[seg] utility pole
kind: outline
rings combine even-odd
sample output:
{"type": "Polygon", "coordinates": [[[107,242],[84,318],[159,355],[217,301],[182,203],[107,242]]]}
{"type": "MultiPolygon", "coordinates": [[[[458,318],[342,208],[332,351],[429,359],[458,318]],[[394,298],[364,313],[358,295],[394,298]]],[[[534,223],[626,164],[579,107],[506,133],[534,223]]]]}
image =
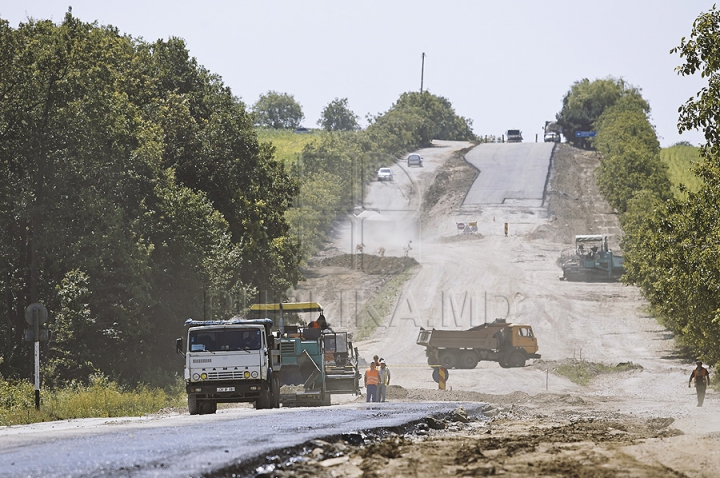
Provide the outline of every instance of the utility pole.
{"type": "Polygon", "coordinates": [[[426,55],[424,52],[423,52],[421,56],[422,60],[421,75],[421,84],[420,93],[424,92],[423,91],[424,71],[424,59],[426,55]]]}

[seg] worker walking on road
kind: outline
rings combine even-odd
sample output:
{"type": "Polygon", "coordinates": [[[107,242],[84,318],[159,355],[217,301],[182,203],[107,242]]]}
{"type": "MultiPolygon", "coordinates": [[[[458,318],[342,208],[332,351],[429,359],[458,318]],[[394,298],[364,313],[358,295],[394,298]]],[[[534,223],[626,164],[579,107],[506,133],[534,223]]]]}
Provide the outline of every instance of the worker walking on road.
{"type": "Polygon", "coordinates": [[[379,362],[380,362],[380,368],[378,371],[379,378],[378,391],[378,402],[385,402],[387,386],[390,384],[390,377],[391,379],[390,371],[386,364],[385,360],[381,358],[379,362]]]}
{"type": "Polygon", "coordinates": [[[709,371],[703,367],[701,361],[696,361],[697,366],[691,374],[688,387],[691,387],[693,380],[695,380],[695,384],[697,396],[697,407],[702,407],[705,398],[706,388],[710,384],[709,371]]]}
{"type": "Polygon", "coordinates": [[[370,363],[370,368],[365,372],[364,379],[365,386],[367,390],[367,395],[366,402],[378,402],[378,394],[379,374],[374,361],[370,363]]]}

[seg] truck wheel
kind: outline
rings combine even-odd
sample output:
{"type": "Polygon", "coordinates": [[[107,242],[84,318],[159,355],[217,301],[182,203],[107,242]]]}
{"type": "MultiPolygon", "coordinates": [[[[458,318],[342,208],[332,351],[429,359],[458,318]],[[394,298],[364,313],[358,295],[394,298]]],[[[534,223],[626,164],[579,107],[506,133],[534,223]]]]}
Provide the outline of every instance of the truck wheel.
{"type": "Polygon", "coordinates": [[[188,402],[189,414],[191,415],[195,415],[199,414],[199,409],[197,399],[193,396],[188,396],[188,402]]]}
{"type": "Polygon", "coordinates": [[[438,360],[429,357],[427,360],[428,365],[432,367],[435,366],[440,365],[436,362],[438,362],[438,360]]]}
{"type": "Polygon", "coordinates": [[[271,408],[280,408],[280,386],[279,379],[277,374],[273,374],[271,382],[271,408]]]}
{"type": "Polygon", "coordinates": [[[478,362],[478,356],[473,352],[465,351],[461,357],[461,367],[467,369],[473,369],[477,366],[478,362]]]}
{"type": "Polygon", "coordinates": [[[519,351],[514,351],[510,356],[507,364],[511,367],[524,367],[526,362],[526,358],[524,354],[519,351]]]}
{"type": "MultiPolygon", "coordinates": [[[[256,410],[271,408],[273,402],[273,398],[271,397],[271,393],[269,389],[266,389],[261,392],[260,397],[256,400],[255,405],[256,410]]],[[[268,388],[270,388],[273,386],[271,384],[267,384],[268,388]]]]}
{"type": "Polygon", "coordinates": [[[453,352],[445,351],[440,354],[439,359],[440,364],[447,369],[450,369],[456,366],[457,362],[457,357],[453,352]]]}

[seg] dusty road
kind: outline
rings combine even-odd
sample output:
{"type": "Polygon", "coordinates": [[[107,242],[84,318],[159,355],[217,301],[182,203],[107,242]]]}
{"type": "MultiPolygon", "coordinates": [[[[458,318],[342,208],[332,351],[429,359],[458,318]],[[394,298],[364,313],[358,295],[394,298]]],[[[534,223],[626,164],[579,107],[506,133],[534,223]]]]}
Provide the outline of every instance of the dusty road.
{"type": "MultiPolygon", "coordinates": [[[[96,424],[101,430],[72,431],[76,423],[13,427],[0,434],[0,473],[18,476],[42,476],[33,472],[31,445],[42,442],[44,460],[52,460],[53,453],[65,453],[58,463],[72,463],[71,443],[87,445],[79,456],[102,461],[102,450],[94,442],[116,437],[110,457],[130,464],[133,452],[148,444],[159,453],[138,467],[91,468],[109,475],[174,475],[178,464],[198,459],[191,475],[212,472],[206,476],[368,476],[560,476],[593,477],[720,476],[720,420],[717,395],[711,390],[702,409],[695,406],[694,391],[686,387],[691,366],[677,356],[673,336],[648,315],[637,289],[621,285],[560,282],[557,259],[576,234],[620,234],[617,218],[598,194],[592,174],[600,158],[562,145],[555,148],[549,177],[538,166],[531,180],[519,173],[503,187],[521,201],[464,201],[479,172],[461,159],[471,146],[465,143],[440,142],[422,152],[424,168],[409,168],[402,161],[394,164],[395,182],[373,183],[361,209],[337,226],[332,242],[307,271],[308,278],[295,293],[297,300],[316,300],[324,304],[331,325],[360,333],[358,315],[375,299],[389,306],[377,318],[379,327],[366,339],[355,343],[365,359],[377,353],[388,361],[393,376],[387,403],[368,407],[347,396],[333,397],[334,408],[323,409],[322,420],[314,419],[318,411],[229,409],[214,416],[192,417],[181,415],[145,420],[150,426],[131,419],[96,424]],[[501,369],[498,364],[483,361],[473,370],[450,370],[449,391],[438,391],[422,348],[414,344],[420,326],[463,329],[499,317],[534,326],[543,359],[521,369],[501,369]],[[289,456],[272,455],[244,467],[242,460],[249,456],[243,441],[231,453],[213,444],[216,438],[231,445],[239,430],[278,426],[288,420],[296,424],[294,440],[282,441],[272,433],[263,437],[263,450],[290,446],[289,456]],[[583,387],[554,372],[559,365],[582,361],[613,365],[627,361],[639,366],[624,372],[598,375],[583,387]],[[159,465],[168,462],[161,450],[174,442],[194,444],[192,430],[211,429],[196,454],[176,454],[170,473],[159,465]],[[470,416],[465,420],[448,415],[417,419],[423,413],[433,413],[432,405],[407,419],[400,411],[418,411],[416,402],[450,402],[444,411],[465,403],[470,416]],[[405,427],[359,439],[337,436],[350,428],[379,425],[387,418],[417,421],[405,427]],[[403,285],[391,289],[393,257],[406,255],[418,262],[403,285]],[[459,235],[456,222],[477,221],[479,234],[459,235]],[[23,468],[10,469],[12,454],[22,459],[23,468]],[[357,255],[359,244],[367,255],[385,251],[385,258],[357,255]],[[315,436],[327,437],[327,441],[309,441],[299,447],[291,446],[315,436]],[[538,202],[537,183],[550,179],[538,202]],[[317,425],[328,420],[334,429],[317,425]],[[149,429],[135,437],[137,427],[149,429]],[[338,421],[338,413],[350,413],[338,421]]],[[[543,145],[522,144],[524,152],[542,155],[543,145]]],[[[58,475],[82,476],[67,468],[58,468],[58,475]]]]}
{"type": "MultiPolygon", "coordinates": [[[[420,326],[461,329],[499,317],[532,325],[538,338],[543,360],[522,369],[502,369],[495,363],[481,362],[475,370],[451,370],[448,385],[456,392],[493,394],[501,404],[509,394],[523,393],[523,405],[547,416],[533,425],[565,424],[570,417],[600,417],[621,421],[671,419],[672,427],[686,435],[655,439],[651,433],[636,441],[612,444],[612,449],[633,461],[650,464],[649,470],[633,472],[631,476],[650,476],[663,466],[683,476],[720,476],[720,423],[717,397],[711,390],[702,409],[695,406],[694,390],[686,388],[691,365],[677,357],[672,335],[647,314],[638,290],[619,284],[568,283],[559,280],[558,258],[562,249],[569,249],[574,234],[620,234],[617,218],[597,192],[593,172],[600,158],[560,144],[555,152],[544,203],[522,201],[499,204],[463,204],[464,192],[455,191],[456,182],[448,180],[440,199],[428,205],[426,199],[445,171],[455,178],[477,174],[467,170],[451,156],[468,145],[439,142],[436,148],[421,151],[427,167],[411,171],[412,184],[398,184],[392,197],[389,183],[372,187],[367,199],[372,204],[380,194],[387,210],[406,209],[401,223],[385,219],[384,229],[395,233],[383,235],[365,231],[364,242],[397,254],[411,237],[412,249],[407,253],[421,264],[397,296],[386,298],[394,304],[372,337],[357,344],[363,357],[382,356],[390,363],[394,383],[409,389],[436,389],[422,349],[414,343],[420,326]],[[641,366],[633,371],[596,376],[588,386],[580,386],[551,371],[558,365],[575,359],[612,365],[627,361],[641,366]],[[458,235],[456,222],[478,221],[478,235],[458,235]],[[507,238],[504,233],[504,223],[510,228],[507,238]],[[701,460],[688,458],[699,453],[701,460]]],[[[367,297],[377,288],[371,276],[335,269],[326,271],[333,274],[334,290],[324,289],[312,280],[303,286],[328,307],[328,317],[337,317],[351,328],[357,320],[349,316],[364,305],[348,305],[347,297],[367,297]],[[342,310],[336,308],[338,296],[345,297],[342,310]],[[337,290],[356,286],[356,293],[337,290]]],[[[351,253],[353,227],[338,227],[334,245],[337,253],[351,253]]],[[[484,155],[499,163],[497,145],[487,145],[494,150],[484,155]]],[[[380,208],[375,217],[389,216],[380,208]]],[[[541,145],[523,144],[526,150],[541,145]]]]}

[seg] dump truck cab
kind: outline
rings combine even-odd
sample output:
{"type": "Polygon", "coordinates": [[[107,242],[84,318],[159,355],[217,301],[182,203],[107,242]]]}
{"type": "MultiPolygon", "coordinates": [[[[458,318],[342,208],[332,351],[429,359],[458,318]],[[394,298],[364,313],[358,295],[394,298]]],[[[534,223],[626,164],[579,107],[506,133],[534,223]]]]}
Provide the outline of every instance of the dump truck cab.
{"type": "Polygon", "coordinates": [[[176,339],[176,351],[185,357],[184,377],[186,382],[190,415],[211,413],[215,413],[218,403],[249,402],[255,403],[257,409],[279,407],[279,388],[280,352],[271,330],[273,324],[270,319],[258,320],[235,319],[221,321],[197,321],[189,319],[184,323],[188,328],[185,348],[183,338],[176,339]]]}

